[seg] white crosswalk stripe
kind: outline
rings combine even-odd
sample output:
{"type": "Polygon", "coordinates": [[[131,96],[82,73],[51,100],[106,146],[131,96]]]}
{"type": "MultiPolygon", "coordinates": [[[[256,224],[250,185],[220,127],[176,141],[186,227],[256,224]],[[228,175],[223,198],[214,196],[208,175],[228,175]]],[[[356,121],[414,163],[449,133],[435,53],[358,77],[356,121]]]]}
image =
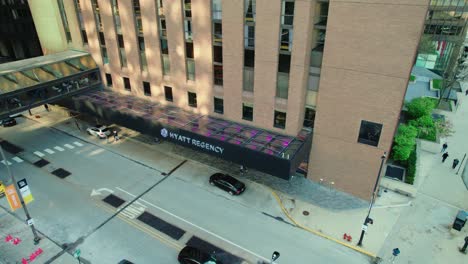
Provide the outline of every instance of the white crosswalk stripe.
{"type": "Polygon", "coordinates": [[[59,151],[64,151],[66,150],[58,146],[56,146],[53,148],[59,151]]]}
{"type": "Polygon", "coordinates": [[[69,149],[74,149],[75,147],[69,144],[65,144],[64,146],[69,149]]]}
{"type": "Polygon", "coordinates": [[[7,163],[8,165],[12,165],[12,163],[8,161],[5,162],[5,160],[3,160],[0,162],[6,165],[7,163]]]}
{"type": "Polygon", "coordinates": [[[44,157],[45,155],[42,153],[38,151],[35,151],[34,154],[40,157],[44,157]]]}
{"type": "Polygon", "coordinates": [[[54,154],[55,152],[53,150],[49,149],[44,149],[44,151],[50,154],[54,154]]]}
{"type": "Polygon", "coordinates": [[[140,205],[137,205],[133,204],[124,209],[121,213],[127,217],[131,219],[135,219],[136,218],[145,211],[146,207],[147,206],[143,206],[141,203],[137,203],[140,205]]]}
{"type": "Polygon", "coordinates": [[[80,147],[84,145],[79,142],[75,141],[74,143],[73,141],[73,144],[80,147]]]}
{"type": "Polygon", "coordinates": [[[18,163],[20,163],[24,161],[20,158],[15,156],[16,157],[11,158],[18,163]]]}

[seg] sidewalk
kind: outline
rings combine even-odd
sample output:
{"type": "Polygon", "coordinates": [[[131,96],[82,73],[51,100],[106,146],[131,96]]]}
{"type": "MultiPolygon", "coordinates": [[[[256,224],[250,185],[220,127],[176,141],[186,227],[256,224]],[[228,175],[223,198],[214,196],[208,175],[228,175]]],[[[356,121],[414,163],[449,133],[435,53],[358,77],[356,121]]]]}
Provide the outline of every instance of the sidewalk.
{"type": "Polygon", "coordinates": [[[49,263],[45,261],[52,259],[56,259],[52,262],[55,264],[74,264],[78,262],[72,255],[66,252],[63,252],[61,247],[57,245],[42,234],[38,234],[41,239],[38,245],[34,245],[33,240],[33,235],[30,227],[23,221],[15,217],[2,207],[0,207],[0,233],[1,237],[0,246],[0,264],[19,263],[49,263]],[[21,262],[26,260],[28,262],[21,262]]]}

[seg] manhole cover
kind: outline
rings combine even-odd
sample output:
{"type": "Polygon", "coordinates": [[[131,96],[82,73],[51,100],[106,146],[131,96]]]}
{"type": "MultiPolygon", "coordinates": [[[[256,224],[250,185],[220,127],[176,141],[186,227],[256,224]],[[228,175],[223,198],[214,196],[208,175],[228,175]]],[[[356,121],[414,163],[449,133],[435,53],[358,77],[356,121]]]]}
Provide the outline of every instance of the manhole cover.
{"type": "Polygon", "coordinates": [[[63,179],[64,178],[65,178],[70,175],[71,175],[71,173],[61,168],[60,168],[58,169],[57,169],[53,171],[52,170],[52,174],[58,177],[63,179]]]}
{"type": "Polygon", "coordinates": [[[44,159],[41,159],[39,160],[35,162],[34,161],[34,165],[40,168],[44,167],[46,165],[50,163],[48,161],[44,159]]]}
{"type": "Polygon", "coordinates": [[[310,215],[309,214],[309,212],[307,211],[303,211],[303,215],[306,216],[310,215]]]}
{"type": "Polygon", "coordinates": [[[109,195],[102,200],[107,203],[116,208],[120,206],[126,201],[112,194],[109,195]]]}

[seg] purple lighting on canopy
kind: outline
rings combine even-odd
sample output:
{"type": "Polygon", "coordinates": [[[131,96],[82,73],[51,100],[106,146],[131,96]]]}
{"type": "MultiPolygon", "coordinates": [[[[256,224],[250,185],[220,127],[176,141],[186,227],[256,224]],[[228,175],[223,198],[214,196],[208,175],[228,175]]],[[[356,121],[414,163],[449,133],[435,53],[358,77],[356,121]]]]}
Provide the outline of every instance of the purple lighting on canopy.
{"type": "Polygon", "coordinates": [[[205,135],[207,136],[211,136],[213,134],[210,132],[206,132],[205,135]]]}
{"type": "Polygon", "coordinates": [[[283,143],[283,147],[284,145],[285,147],[289,145],[290,141],[283,141],[282,145],[283,143]]]}
{"type": "Polygon", "coordinates": [[[270,134],[266,136],[266,138],[268,142],[272,140],[272,134],[271,136],[270,134]]]}

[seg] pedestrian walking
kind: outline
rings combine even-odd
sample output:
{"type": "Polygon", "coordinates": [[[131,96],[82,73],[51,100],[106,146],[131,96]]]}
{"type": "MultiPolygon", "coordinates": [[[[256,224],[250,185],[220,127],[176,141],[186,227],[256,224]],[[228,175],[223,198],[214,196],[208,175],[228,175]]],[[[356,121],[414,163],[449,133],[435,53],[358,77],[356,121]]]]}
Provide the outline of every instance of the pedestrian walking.
{"type": "Polygon", "coordinates": [[[114,137],[114,141],[118,141],[119,139],[118,132],[114,130],[113,133],[114,137]]]}
{"type": "Polygon", "coordinates": [[[445,142],[442,147],[441,153],[445,152],[448,147],[448,144],[445,142]]]}
{"type": "Polygon", "coordinates": [[[442,156],[442,162],[444,163],[446,159],[447,159],[449,155],[448,152],[445,152],[442,156]]]}
{"type": "Polygon", "coordinates": [[[247,169],[244,165],[240,165],[240,173],[243,174],[247,173],[247,169]]]}
{"type": "Polygon", "coordinates": [[[46,104],[44,104],[44,106],[48,113],[50,111],[48,105],[46,104]]]}
{"type": "Polygon", "coordinates": [[[458,164],[459,164],[459,160],[457,159],[455,159],[453,160],[452,169],[455,169],[458,164]]]}
{"type": "Polygon", "coordinates": [[[465,92],[465,95],[468,95],[468,88],[465,92]]]}

